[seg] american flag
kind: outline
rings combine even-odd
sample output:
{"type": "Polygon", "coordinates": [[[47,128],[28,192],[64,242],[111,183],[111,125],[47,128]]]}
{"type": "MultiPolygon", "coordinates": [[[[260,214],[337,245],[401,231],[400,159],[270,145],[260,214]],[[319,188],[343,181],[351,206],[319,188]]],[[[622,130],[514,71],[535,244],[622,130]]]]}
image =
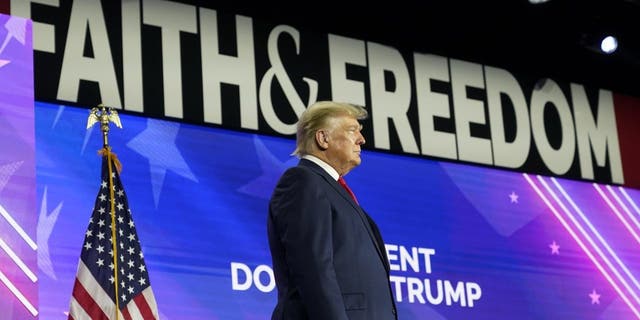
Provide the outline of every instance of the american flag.
{"type": "Polygon", "coordinates": [[[128,206],[128,202],[113,160],[115,156],[106,150],[102,162],[102,181],[85,236],[70,304],[69,319],[79,320],[114,319],[159,319],[156,303],[149,279],[148,273],[134,223],[128,206]],[[114,254],[112,238],[111,215],[110,216],[112,196],[115,211],[116,263],[113,258],[114,254]],[[116,317],[116,282],[117,284],[117,300],[120,311],[116,317]],[[109,189],[111,175],[113,189],[109,189]],[[107,159],[111,159],[111,166],[107,159]]]}

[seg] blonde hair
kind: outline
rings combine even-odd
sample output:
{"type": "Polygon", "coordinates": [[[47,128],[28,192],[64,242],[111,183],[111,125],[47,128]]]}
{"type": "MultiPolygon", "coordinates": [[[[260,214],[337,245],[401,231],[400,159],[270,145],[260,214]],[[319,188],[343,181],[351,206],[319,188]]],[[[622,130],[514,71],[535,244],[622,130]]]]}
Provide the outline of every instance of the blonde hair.
{"type": "Polygon", "coordinates": [[[367,118],[368,112],[364,107],[352,104],[330,101],[318,101],[307,108],[301,115],[297,124],[296,144],[296,148],[292,154],[298,157],[301,157],[309,153],[315,143],[315,135],[318,130],[326,126],[331,119],[342,116],[351,116],[359,120],[367,118]]]}

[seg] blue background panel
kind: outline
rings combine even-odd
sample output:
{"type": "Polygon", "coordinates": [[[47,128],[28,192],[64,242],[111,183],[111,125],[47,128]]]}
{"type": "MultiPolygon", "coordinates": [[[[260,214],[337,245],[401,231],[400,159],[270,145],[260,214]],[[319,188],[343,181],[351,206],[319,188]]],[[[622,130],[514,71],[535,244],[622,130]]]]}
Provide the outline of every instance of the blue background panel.
{"type": "MultiPolygon", "coordinates": [[[[640,233],[640,192],[632,189],[551,178],[412,157],[365,151],[362,164],[346,177],[359,200],[381,229],[392,265],[391,279],[401,319],[640,319],[639,263],[640,233]]],[[[111,128],[110,143],[123,164],[122,180],[129,200],[162,319],[268,319],[276,300],[266,233],[267,201],[282,171],[298,162],[289,155],[294,149],[294,140],[125,115],[120,115],[125,129],[111,128]]],[[[98,127],[86,130],[87,110],[36,102],[37,199],[40,207],[38,229],[41,319],[65,319],[83,238],[100,183],[100,159],[96,152],[103,145],[98,127]]]]}

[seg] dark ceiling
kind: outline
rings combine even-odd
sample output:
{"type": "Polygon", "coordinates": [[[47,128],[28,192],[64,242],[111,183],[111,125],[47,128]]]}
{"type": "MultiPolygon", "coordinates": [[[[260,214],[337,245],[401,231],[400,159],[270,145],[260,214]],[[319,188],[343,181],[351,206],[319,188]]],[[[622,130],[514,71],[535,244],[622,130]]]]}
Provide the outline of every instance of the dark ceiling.
{"type": "Polygon", "coordinates": [[[640,97],[640,0],[553,0],[539,4],[532,4],[527,0],[487,1],[465,1],[461,0],[435,1],[377,1],[382,4],[328,1],[302,2],[297,4],[272,2],[258,6],[254,2],[245,5],[242,1],[217,2],[207,3],[206,6],[248,15],[256,18],[271,19],[275,22],[374,41],[411,51],[439,54],[449,57],[501,67],[513,72],[523,72],[534,77],[549,77],[560,80],[580,83],[640,97]],[[611,32],[619,38],[619,48],[617,52],[607,55],[589,49],[586,43],[595,33],[611,32]]]}

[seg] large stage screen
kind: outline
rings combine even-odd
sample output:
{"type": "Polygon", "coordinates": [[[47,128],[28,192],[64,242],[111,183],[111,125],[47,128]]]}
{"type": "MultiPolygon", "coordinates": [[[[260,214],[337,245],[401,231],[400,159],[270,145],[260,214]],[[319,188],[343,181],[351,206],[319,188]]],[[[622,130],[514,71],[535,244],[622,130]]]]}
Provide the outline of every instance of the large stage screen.
{"type": "MultiPolygon", "coordinates": [[[[640,192],[634,189],[559,179],[365,150],[362,164],[346,177],[362,205],[381,228],[392,270],[390,279],[396,298],[400,319],[640,319],[640,209],[640,192]]],[[[121,176],[143,250],[152,285],[162,320],[221,319],[269,319],[276,297],[266,233],[267,202],[281,172],[298,161],[289,155],[294,149],[294,140],[120,114],[124,129],[111,128],[110,143],[123,165],[121,176]]],[[[100,184],[100,157],[95,153],[103,146],[98,126],[86,130],[88,110],[36,102],[36,148],[40,319],[65,319],[86,229],[100,184]]]]}

